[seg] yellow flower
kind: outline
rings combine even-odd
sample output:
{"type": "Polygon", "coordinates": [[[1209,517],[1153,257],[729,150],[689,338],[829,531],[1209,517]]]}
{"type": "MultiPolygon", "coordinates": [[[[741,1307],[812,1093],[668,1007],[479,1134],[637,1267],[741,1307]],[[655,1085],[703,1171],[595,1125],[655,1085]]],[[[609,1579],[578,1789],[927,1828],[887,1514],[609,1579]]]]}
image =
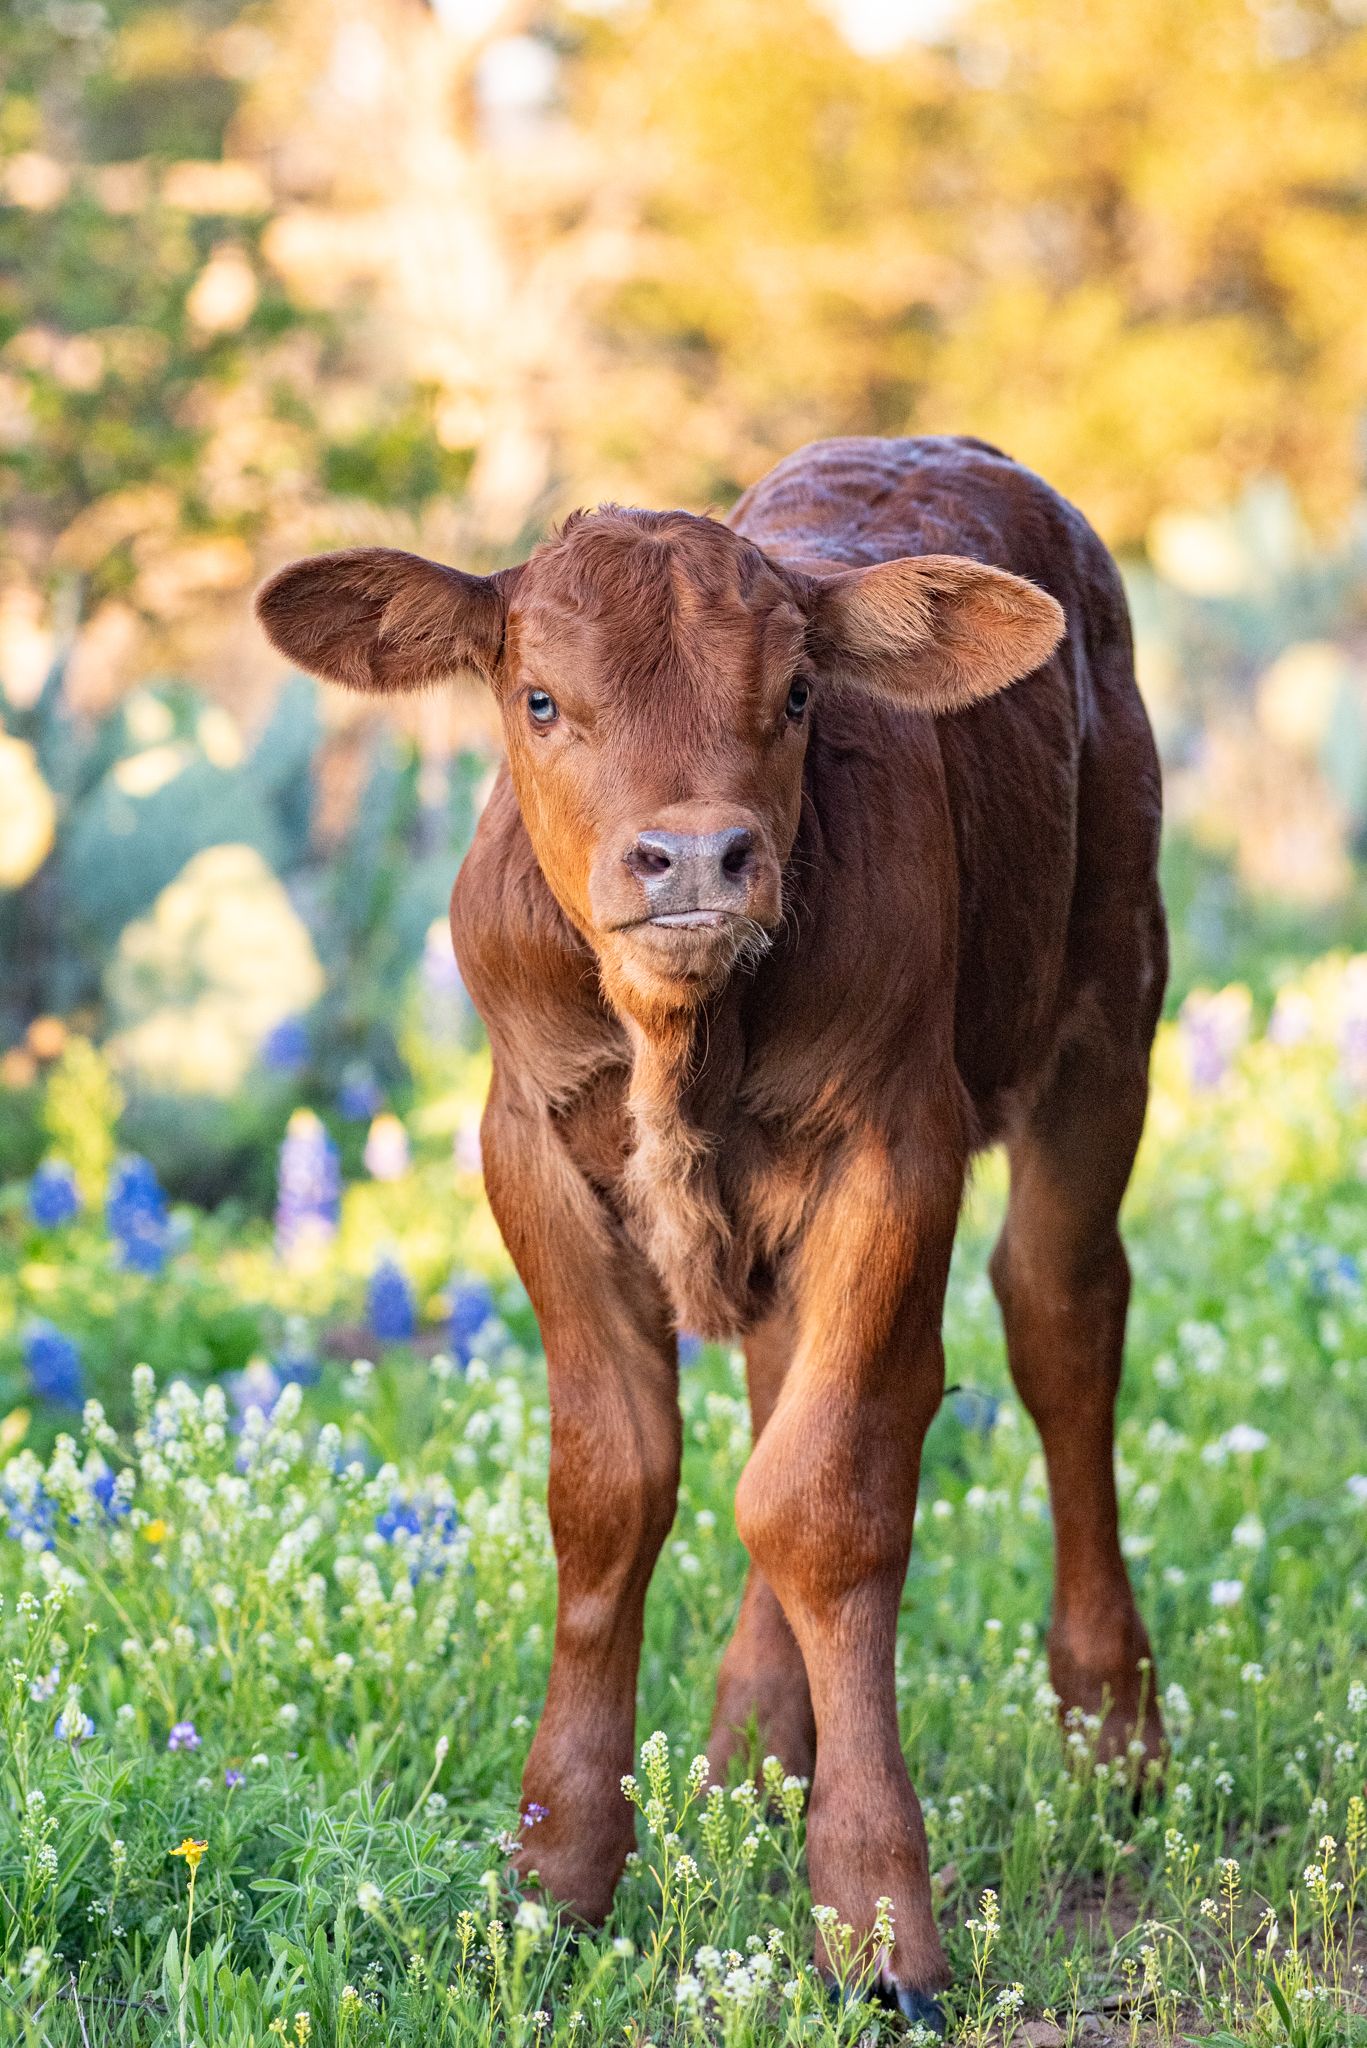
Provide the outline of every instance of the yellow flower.
{"type": "Polygon", "coordinates": [[[184,1858],[191,1873],[195,1872],[207,1851],[207,1842],[190,1837],[186,1837],[181,1844],[169,1852],[171,1855],[184,1858]]]}
{"type": "Polygon", "coordinates": [[[155,1517],[145,1524],[142,1532],[146,1540],[152,1543],[159,1543],[163,1541],[169,1532],[167,1523],[160,1517],[155,1517]]]}

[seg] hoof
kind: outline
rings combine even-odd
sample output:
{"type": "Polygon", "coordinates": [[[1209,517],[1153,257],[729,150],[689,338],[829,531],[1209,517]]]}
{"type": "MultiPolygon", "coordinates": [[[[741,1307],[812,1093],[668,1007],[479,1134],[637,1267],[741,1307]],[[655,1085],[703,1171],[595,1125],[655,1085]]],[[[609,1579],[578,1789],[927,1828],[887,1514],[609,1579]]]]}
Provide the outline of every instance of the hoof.
{"type": "Polygon", "coordinates": [[[862,1990],[856,1991],[847,1987],[843,1992],[833,1978],[825,1979],[830,1996],[839,2004],[872,2003],[900,2013],[910,2026],[923,2028],[942,2039],[946,2032],[946,2018],[940,2002],[933,1994],[879,1979],[862,1990]]]}
{"type": "Polygon", "coordinates": [[[909,1987],[879,1985],[880,2000],[898,2011],[910,2025],[926,2029],[942,2039],[946,2032],[945,2014],[939,2000],[931,1993],[919,1991],[909,1987]]]}

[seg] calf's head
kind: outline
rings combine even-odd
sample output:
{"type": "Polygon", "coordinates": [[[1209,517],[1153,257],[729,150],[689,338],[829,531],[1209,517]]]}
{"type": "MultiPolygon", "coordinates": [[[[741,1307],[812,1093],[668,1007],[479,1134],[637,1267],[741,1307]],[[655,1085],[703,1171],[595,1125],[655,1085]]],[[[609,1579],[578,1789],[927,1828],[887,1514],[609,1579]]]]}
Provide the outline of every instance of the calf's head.
{"type": "Polygon", "coordinates": [[[783,871],[798,829],[806,738],[825,691],[856,687],[931,713],[961,709],[1040,665],[1064,628],[1059,605],[1029,582],[955,556],[918,557],[838,572],[776,560],[730,529],[708,518],[607,509],[575,516],[521,567],[476,577],[391,549],[364,549],[306,559],[277,573],[260,592],[257,611],[274,646],[303,668],[351,688],[382,693],[413,690],[473,668],[498,697],[516,798],[542,870],[560,905],[597,952],[609,994],[635,1015],[689,1006],[720,986],[739,961],[764,947],[782,917],[783,871]]]}

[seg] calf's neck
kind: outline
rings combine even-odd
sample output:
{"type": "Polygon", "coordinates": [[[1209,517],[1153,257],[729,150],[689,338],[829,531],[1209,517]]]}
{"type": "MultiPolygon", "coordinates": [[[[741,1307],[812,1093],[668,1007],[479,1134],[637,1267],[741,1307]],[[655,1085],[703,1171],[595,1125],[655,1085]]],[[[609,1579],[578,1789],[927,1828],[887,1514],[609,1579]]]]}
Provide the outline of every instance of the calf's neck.
{"type": "Polygon", "coordinates": [[[751,1570],[718,1683],[709,1759],[720,1777],[751,1738],[811,1783],[807,1846],[813,1896],[856,1930],[884,1996],[930,2021],[947,1971],[931,1908],[925,1833],[898,1739],[893,1642],[912,1537],[922,1440],[943,1394],[942,1302],[966,1170],[975,1148],[1002,1141],[1011,1162],[1008,1216],[991,1263],[1015,1383],[1044,1440],[1057,1549],[1049,1666],[1061,1708],[1100,1716],[1102,1754],[1154,1759],[1162,1745],[1148,1646],[1119,1548],[1112,1437],[1130,1279],[1116,1220],[1144,1120],[1149,1052],[1167,968],[1157,871],[1161,788],[1117,570],[1084,518],[1037,478],[983,443],[938,438],[818,442],[781,462],[723,520],[606,507],[573,517],[521,566],[482,578],[386,549],[327,555],[283,569],[258,600],[267,633],[299,665],[354,689],[406,691],[473,668],[497,695],[508,750],[452,898],[455,951],[493,1049],[482,1149],[489,1201],[537,1313],[548,1362],[552,1425],[549,1503],[559,1569],[558,1619],[545,1707],[525,1768],[525,1803],[545,1812],[517,1856],[568,1909],[603,1917],[634,1836],[619,1779],[631,1767],[643,1599],[675,1506],[680,1454],[676,1331],[744,1342],[755,1436],[735,1507],[751,1570]],[[895,1940],[874,1950],[875,1906],[890,1898],[895,1940]]]}

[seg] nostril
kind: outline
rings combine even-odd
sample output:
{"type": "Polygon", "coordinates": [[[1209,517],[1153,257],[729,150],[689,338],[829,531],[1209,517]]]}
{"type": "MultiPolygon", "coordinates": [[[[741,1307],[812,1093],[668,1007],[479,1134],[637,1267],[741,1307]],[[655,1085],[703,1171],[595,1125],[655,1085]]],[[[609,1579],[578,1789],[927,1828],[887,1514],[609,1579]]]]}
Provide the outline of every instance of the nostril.
{"type": "Polygon", "coordinates": [[[753,847],[753,834],[745,828],[737,828],[727,835],[727,843],[721,855],[721,866],[723,873],[729,877],[738,877],[744,872],[749,863],[753,847]]]}
{"type": "Polygon", "coordinates": [[[637,876],[643,879],[659,877],[667,873],[673,865],[671,854],[665,845],[659,840],[642,835],[624,856],[626,864],[637,876]]]}

